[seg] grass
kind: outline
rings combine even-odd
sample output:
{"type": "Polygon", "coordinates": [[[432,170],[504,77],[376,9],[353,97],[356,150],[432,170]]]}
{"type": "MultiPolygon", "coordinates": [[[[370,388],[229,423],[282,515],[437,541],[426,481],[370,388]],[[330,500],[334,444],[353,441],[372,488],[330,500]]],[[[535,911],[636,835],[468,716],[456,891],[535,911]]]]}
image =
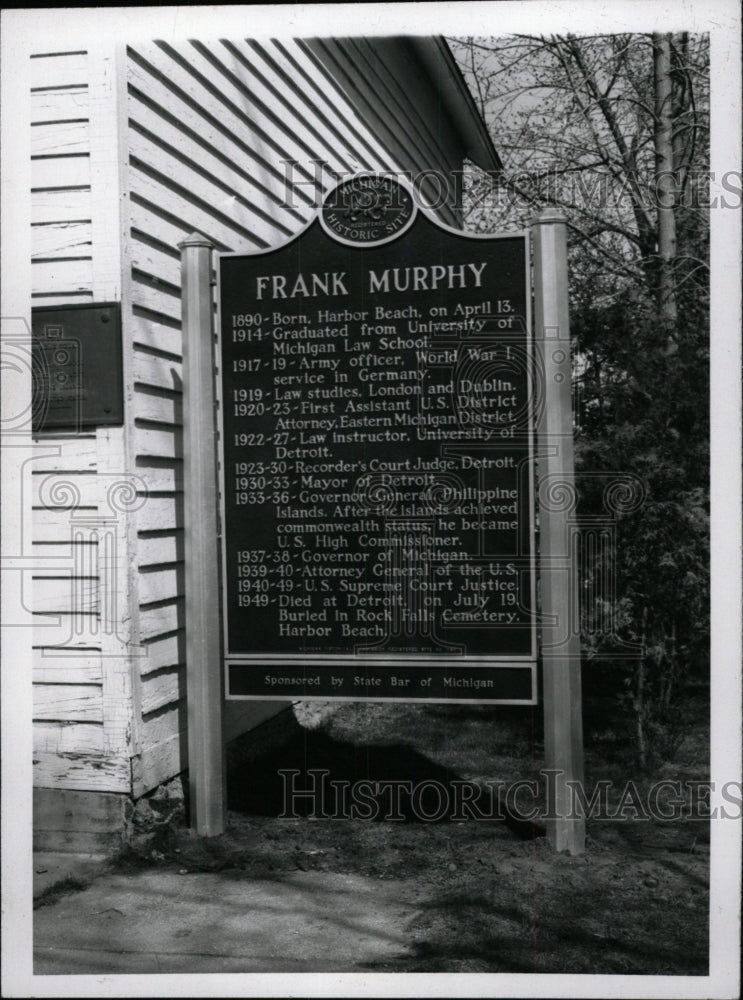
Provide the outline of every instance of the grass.
{"type": "Polygon", "coordinates": [[[34,899],[33,909],[36,910],[42,907],[52,905],[69,894],[82,891],[88,888],[90,882],[74,876],[66,876],[51,884],[41,891],[34,899]]]}

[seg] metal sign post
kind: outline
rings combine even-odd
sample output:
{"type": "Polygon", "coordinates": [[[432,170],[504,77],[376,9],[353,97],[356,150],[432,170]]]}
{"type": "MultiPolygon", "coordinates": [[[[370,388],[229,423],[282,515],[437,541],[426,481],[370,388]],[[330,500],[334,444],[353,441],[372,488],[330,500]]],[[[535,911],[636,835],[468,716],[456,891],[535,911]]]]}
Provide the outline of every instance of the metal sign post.
{"type": "Polygon", "coordinates": [[[181,242],[182,278],[185,538],[187,695],[188,705],[188,754],[191,826],[198,835],[213,836],[224,833],[226,818],[224,750],[222,731],[222,684],[220,632],[217,509],[217,452],[214,380],[214,344],[211,243],[197,233],[181,242]]]}
{"type": "Polygon", "coordinates": [[[573,814],[575,798],[570,783],[583,783],[583,754],[580,643],[578,627],[578,584],[568,524],[568,512],[575,497],[566,242],[565,218],[561,215],[546,211],[534,223],[535,339],[544,385],[538,433],[540,561],[545,758],[549,781],[547,833],[554,849],[580,855],[585,847],[585,818],[573,814]]]}

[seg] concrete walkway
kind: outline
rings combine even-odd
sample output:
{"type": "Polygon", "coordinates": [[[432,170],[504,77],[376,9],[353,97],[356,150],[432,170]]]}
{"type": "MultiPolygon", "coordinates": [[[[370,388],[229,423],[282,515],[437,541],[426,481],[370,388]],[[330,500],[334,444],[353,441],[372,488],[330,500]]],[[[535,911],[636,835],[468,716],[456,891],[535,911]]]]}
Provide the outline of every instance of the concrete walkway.
{"type": "MultiPolygon", "coordinates": [[[[417,893],[413,883],[318,871],[286,873],[271,879],[258,879],[235,869],[216,872],[145,871],[123,874],[99,874],[85,890],[71,891],[37,909],[34,914],[34,974],[80,974],[356,971],[409,954],[413,943],[410,926],[417,914],[417,893]]],[[[68,857],[69,874],[85,875],[68,857]]],[[[34,869],[48,867],[51,859],[37,859],[34,869]]]]}

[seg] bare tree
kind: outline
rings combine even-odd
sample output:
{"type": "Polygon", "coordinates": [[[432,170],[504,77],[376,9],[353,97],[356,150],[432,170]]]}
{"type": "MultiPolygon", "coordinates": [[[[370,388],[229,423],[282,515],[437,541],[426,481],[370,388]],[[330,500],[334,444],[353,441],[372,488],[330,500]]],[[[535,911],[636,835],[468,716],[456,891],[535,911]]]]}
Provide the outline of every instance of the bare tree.
{"type": "Polygon", "coordinates": [[[678,287],[701,268],[706,271],[708,92],[708,54],[706,37],[681,34],[537,37],[521,35],[503,39],[449,40],[506,166],[503,178],[471,177],[467,224],[476,230],[500,228],[513,223],[525,224],[538,207],[550,205],[563,209],[582,257],[576,266],[603,275],[596,294],[622,295],[627,283],[640,279],[655,300],[669,350],[674,350],[678,287]]]}
{"type": "Polygon", "coordinates": [[[706,683],[709,658],[709,611],[708,184],[707,161],[709,104],[708,41],[704,36],[665,33],[650,35],[515,37],[450,41],[504,163],[502,177],[473,172],[466,179],[468,227],[480,232],[527,226],[541,207],[562,209],[569,226],[571,330],[576,349],[576,463],[580,482],[579,513],[589,519],[602,515],[601,473],[630,474],[643,483],[646,498],[636,512],[616,516],[616,545],[606,557],[596,553],[583,561],[585,660],[602,660],[620,703],[627,708],[639,763],[649,763],[653,744],[666,746],[679,712],[670,706],[688,680],[706,683]],[[640,654],[624,662],[615,635],[634,643],[640,654]],[[591,628],[591,616],[615,623],[609,631],[591,628]],[[616,581],[611,594],[601,589],[608,573],[616,581]]]}

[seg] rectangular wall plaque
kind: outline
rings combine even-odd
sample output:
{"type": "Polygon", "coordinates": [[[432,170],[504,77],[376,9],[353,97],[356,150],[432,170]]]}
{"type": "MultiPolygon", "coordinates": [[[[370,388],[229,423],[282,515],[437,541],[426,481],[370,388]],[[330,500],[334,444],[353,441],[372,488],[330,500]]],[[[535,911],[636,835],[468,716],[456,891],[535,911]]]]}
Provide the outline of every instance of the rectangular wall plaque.
{"type": "Polygon", "coordinates": [[[352,205],[339,204],[283,247],[255,255],[223,255],[220,260],[220,311],[224,608],[227,698],[329,698],[534,703],[536,657],[532,432],[532,377],[526,236],[474,238],[441,226],[421,210],[390,240],[352,205]]]}
{"type": "Polygon", "coordinates": [[[75,431],[98,426],[122,425],[123,421],[123,390],[121,316],[119,303],[98,303],[75,306],[60,306],[36,308],[32,310],[34,386],[33,431],[62,430],[75,431]]]}

